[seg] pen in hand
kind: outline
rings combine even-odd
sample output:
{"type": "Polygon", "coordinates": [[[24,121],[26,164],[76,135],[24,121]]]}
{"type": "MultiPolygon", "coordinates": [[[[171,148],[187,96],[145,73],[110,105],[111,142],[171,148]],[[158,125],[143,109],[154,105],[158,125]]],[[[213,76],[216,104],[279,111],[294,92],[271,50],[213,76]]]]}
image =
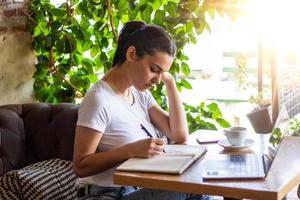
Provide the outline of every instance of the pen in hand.
{"type": "MultiPolygon", "coordinates": [[[[146,133],[148,137],[152,138],[153,137],[149,131],[141,124],[140,125],[142,130],[146,132],[144,133],[146,133]]],[[[165,153],[166,153],[164,148],[163,151],[165,153]]]]}

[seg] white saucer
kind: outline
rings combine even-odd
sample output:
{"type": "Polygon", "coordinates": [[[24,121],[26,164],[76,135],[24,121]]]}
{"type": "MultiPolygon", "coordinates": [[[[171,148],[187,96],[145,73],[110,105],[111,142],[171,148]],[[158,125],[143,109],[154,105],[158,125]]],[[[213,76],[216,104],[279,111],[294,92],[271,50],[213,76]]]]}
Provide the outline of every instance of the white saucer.
{"type": "Polygon", "coordinates": [[[221,139],[223,140],[219,140],[218,143],[221,146],[225,148],[232,149],[242,149],[250,147],[252,144],[253,146],[254,140],[250,139],[246,139],[245,144],[241,146],[234,146],[229,143],[227,139],[221,139]]]}

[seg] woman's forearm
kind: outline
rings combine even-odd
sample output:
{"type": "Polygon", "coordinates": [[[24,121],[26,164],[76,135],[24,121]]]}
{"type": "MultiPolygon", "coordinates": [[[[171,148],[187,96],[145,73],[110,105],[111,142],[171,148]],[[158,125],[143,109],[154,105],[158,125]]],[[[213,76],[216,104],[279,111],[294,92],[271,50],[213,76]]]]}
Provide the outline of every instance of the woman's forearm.
{"type": "Polygon", "coordinates": [[[101,152],[88,155],[82,158],[79,162],[75,163],[74,164],[74,170],[77,176],[82,177],[90,176],[101,172],[111,168],[124,161],[129,157],[127,152],[122,150],[122,148],[117,148],[107,152],[101,152]]]}
{"type": "Polygon", "coordinates": [[[161,154],[164,148],[164,140],[160,138],[145,138],[145,139],[134,141],[136,142],[126,144],[110,151],[106,152],[96,153],[92,153],[82,157],[80,160],[75,160],[74,165],[74,170],[77,176],[82,177],[90,176],[101,172],[111,168],[132,157],[147,158],[155,156],[161,154]]]}
{"type": "Polygon", "coordinates": [[[178,92],[177,91],[175,80],[173,78],[165,81],[165,85],[167,90],[168,95],[169,109],[169,122],[171,134],[173,137],[175,141],[181,142],[185,142],[185,139],[186,141],[188,135],[188,131],[186,117],[183,105],[180,97],[178,92]]]}

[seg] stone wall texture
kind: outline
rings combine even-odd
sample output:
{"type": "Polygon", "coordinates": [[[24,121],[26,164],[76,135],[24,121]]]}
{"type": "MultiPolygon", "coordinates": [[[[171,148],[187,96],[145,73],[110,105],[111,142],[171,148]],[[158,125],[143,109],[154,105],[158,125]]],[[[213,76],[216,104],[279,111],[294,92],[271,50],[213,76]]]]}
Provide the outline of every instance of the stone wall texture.
{"type": "Polygon", "coordinates": [[[31,48],[31,34],[24,32],[11,32],[9,31],[4,33],[0,33],[0,105],[11,103],[20,103],[33,102],[33,93],[32,91],[33,81],[32,77],[35,70],[35,56],[33,51],[31,48]]]}
{"type": "Polygon", "coordinates": [[[32,77],[35,71],[35,56],[33,51],[31,48],[31,34],[26,31],[27,16],[25,15],[26,1],[18,0],[0,0],[0,105],[7,104],[34,102],[33,93],[33,81],[32,77]]]}

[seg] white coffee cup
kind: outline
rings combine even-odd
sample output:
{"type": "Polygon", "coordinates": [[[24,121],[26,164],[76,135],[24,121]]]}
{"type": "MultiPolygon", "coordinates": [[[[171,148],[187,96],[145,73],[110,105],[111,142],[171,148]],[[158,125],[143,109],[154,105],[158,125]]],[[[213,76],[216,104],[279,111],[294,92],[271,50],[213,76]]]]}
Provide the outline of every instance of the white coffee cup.
{"type": "Polygon", "coordinates": [[[229,143],[233,146],[242,146],[244,145],[247,138],[247,128],[243,127],[229,127],[231,128],[224,129],[224,134],[226,137],[229,143]]]}

